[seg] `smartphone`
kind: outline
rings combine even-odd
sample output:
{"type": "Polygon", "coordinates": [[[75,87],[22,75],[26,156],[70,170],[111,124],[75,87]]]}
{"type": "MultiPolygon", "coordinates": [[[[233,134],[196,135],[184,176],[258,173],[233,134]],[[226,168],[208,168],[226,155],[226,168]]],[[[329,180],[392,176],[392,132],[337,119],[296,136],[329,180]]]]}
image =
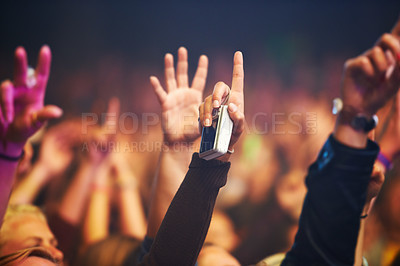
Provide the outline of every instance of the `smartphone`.
{"type": "Polygon", "coordinates": [[[211,127],[203,127],[202,131],[202,135],[199,154],[199,157],[208,160],[214,159],[219,157],[227,153],[232,133],[233,125],[233,121],[230,119],[228,111],[228,105],[221,105],[217,110],[217,114],[213,120],[211,127]]]}

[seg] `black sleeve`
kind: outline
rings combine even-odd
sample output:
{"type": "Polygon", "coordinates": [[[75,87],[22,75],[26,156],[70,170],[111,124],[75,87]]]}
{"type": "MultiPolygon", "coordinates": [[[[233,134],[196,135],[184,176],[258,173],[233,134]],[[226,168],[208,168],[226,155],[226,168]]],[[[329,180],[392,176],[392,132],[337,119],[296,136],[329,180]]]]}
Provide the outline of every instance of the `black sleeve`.
{"type": "Polygon", "coordinates": [[[360,224],[360,216],[365,203],[367,189],[374,163],[380,148],[373,142],[369,140],[366,149],[354,149],[340,143],[330,136],[321,151],[316,162],[311,165],[306,180],[308,191],[303,206],[295,242],[281,265],[353,265],[360,224]]]}
{"type": "Polygon", "coordinates": [[[198,154],[194,152],[190,166],[185,178],[172,201],[160,227],[148,254],[145,255],[140,265],[194,265],[204,242],[209,226],[216,199],[220,188],[226,184],[227,176],[230,166],[229,162],[226,163],[216,160],[207,161],[199,158],[198,154]]]}

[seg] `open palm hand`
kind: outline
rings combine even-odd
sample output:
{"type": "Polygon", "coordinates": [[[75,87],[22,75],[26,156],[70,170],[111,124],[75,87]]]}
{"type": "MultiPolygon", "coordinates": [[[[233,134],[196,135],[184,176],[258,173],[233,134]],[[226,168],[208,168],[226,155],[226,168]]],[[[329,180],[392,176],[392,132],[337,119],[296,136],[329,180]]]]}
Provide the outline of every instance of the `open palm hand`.
{"type": "Polygon", "coordinates": [[[164,134],[164,140],[169,144],[181,143],[185,142],[190,143],[197,139],[200,135],[199,131],[198,120],[199,115],[198,108],[201,103],[207,75],[208,61],[207,57],[203,55],[200,57],[198,67],[191,87],[189,87],[188,74],[187,50],[182,46],[178,51],[177,74],[175,78],[175,72],[173,58],[172,54],[166,54],[165,59],[165,77],[167,90],[164,90],[157,77],[152,76],[150,80],[160,103],[162,110],[162,126],[164,134]]]}

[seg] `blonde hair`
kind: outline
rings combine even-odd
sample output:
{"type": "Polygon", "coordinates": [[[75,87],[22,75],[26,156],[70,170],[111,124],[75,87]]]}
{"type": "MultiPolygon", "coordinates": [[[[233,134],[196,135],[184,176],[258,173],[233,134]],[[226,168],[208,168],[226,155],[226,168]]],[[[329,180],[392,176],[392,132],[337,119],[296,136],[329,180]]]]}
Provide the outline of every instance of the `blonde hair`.
{"type": "Polygon", "coordinates": [[[47,223],[47,220],[44,214],[40,208],[31,204],[19,204],[15,205],[8,205],[6,212],[3,219],[3,223],[0,229],[0,253],[1,255],[1,250],[5,243],[6,243],[8,234],[10,233],[9,226],[9,222],[12,218],[17,217],[21,215],[33,215],[37,217],[44,222],[47,223]]]}

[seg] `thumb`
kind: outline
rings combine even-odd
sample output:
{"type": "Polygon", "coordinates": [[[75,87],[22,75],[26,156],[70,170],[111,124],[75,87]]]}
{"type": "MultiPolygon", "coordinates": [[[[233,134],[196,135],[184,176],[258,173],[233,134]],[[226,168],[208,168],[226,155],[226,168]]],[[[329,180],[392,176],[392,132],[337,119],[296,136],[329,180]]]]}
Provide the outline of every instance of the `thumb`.
{"type": "Polygon", "coordinates": [[[368,138],[374,141],[375,141],[376,131],[375,133],[376,130],[375,129],[371,131],[368,133],[368,138]]]}
{"type": "Polygon", "coordinates": [[[58,118],[62,116],[63,112],[64,111],[60,108],[54,105],[48,105],[44,107],[36,113],[36,117],[37,121],[43,123],[50,119],[58,118]]]}

